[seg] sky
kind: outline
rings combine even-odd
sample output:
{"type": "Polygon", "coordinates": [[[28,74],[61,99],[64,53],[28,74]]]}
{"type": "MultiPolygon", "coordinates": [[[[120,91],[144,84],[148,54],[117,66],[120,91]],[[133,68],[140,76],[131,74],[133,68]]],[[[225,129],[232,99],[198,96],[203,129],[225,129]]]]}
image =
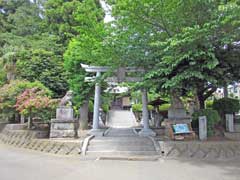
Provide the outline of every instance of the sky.
{"type": "Polygon", "coordinates": [[[106,23],[110,22],[114,20],[114,16],[113,18],[111,14],[112,8],[111,6],[107,4],[105,0],[100,0],[101,5],[105,12],[105,16],[104,21],[106,23]]]}

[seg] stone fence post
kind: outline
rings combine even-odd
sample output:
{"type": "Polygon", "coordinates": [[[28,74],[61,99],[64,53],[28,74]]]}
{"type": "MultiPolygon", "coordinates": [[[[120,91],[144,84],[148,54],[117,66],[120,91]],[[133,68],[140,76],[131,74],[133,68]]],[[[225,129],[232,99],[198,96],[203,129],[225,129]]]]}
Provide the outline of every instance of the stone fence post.
{"type": "Polygon", "coordinates": [[[200,116],[199,119],[199,139],[202,140],[206,140],[207,138],[207,120],[206,116],[200,116]]]}
{"type": "Polygon", "coordinates": [[[234,132],[234,125],[233,114],[225,114],[226,122],[226,131],[229,132],[234,132]]]}

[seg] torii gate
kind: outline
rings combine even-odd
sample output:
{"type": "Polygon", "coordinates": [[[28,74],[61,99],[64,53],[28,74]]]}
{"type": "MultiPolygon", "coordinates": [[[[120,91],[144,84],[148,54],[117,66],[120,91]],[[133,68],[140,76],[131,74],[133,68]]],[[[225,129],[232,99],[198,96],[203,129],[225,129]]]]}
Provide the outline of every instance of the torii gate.
{"type": "MultiPolygon", "coordinates": [[[[149,126],[149,115],[147,106],[148,104],[147,91],[146,89],[142,89],[142,108],[143,124],[143,128],[139,133],[140,136],[155,136],[156,134],[149,126]]],[[[100,84],[96,81],[95,88],[94,104],[93,125],[92,129],[89,133],[93,135],[97,135],[101,134],[101,130],[99,128],[99,112],[100,104],[101,88],[100,84]]],[[[119,76],[115,77],[112,77],[105,79],[109,82],[133,82],[140,81],[141,79],[137,77],[126,77],[126,72],[144,72],[144,70],[143,69],[139,69],[132,67],[121,68],[123,67],[119,68],[117,69],[119,70],[114,71],[119,76]]],[[[109,71],[110,69],[109,67],[99,66],[91,66],[83,64],[81,64],[82,68],[84,68],[86,72],[96,73],[96,79],[100,77],[102,72],[103,73],[109,71]]],[[[95,77],[86,77],[85,79],[86,81],[93,80],[95,77]]]]}

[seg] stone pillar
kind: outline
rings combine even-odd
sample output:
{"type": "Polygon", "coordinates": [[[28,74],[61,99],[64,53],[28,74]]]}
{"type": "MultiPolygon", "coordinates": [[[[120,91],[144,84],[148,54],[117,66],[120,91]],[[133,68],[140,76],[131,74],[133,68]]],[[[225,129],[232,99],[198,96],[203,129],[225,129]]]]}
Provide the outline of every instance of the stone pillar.
{"type": "Polygon", "coordinates": [[[21,115],[20,118],[20,123],[23,124],[25,123],[25,119],[24,115],[21,115]]]}
{"type": "Polygon", "coordinates": [[[207,138],[207,121],[206,116],[200,116],[199,119],[199,139],[202,140],[206,140],[207,138]]]}
{"type": "Polygon", "coordinates": [[[142,112],[143,124],[143,128],[139,133],[140,136],[154,136],[157,134],[154,131],[149,128],[149,116],[148,109],[147,105],[148,105],[147,93],[146,89],[143,89],[142,92],[142,112]]]}
{"type": "MultiPolygon", "coordinates": [[[[100,99],[101,88],[99,83],[96,83],[95,86],[95,90],[94,103],[94,107],[93,122],[93,129],[99,129],[99,115],[100,99]]],[[[97,75],[95,76],[100,77],[101,74],[99,73],[101,72],[97,72],[97,75]]]]}
{"type": "Polygon", "coordinates": [[[227,114],[225,115],[226,121],[226,128],[227,132],[234,132],[234,125],[233,114],[227,114]]]}
{"type": "MultiPolygon", "coordinates": [[[[102,131],[99,130],[99,112],[100,104],[101,88],[100,83],[96,83],[95,86],[95,90],[94,103],[94,107],[93,122],[93,126],[91,131],[90,132],[91,135],[102,135],[102,131]]],[[[97,72],[96,76],[97,78],[101,76],[101,73],[99,72],[97,72]]]]}

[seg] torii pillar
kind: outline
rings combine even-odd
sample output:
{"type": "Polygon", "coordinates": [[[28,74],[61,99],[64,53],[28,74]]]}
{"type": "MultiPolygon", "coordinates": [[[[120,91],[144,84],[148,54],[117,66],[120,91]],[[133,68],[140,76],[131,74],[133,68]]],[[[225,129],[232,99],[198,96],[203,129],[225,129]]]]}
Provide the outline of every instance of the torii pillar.
{"type": "Polygon", "coordinates": [[[143,124],[143,128],[139,133],[140,136],[156,136],[156,134],[151,128],[150,130],[149,123],[149,119],[148,106],[148,102],[147,91],[148,90],[144,89],[142,91],[142,112],[143,124]]]}
{"type": "MultiPolygon", "coordinates": [[[[92,131],[98,130],[99,128],[99,115],[100,101],[101,91],[101,87],[99,83],[98,82],[95,84],[95,88],[94,103],[94,107],[93,122],[93,126],[92,131]]],[[[97,78],[101,76],[101,72],[97,72],[96,76],[97,78]]]]}
{"type": "MultiPolygon", "coordinates": [[[[91,135],[99,136],[103,136],[103,130],[99,128],[99,112],[100,104],[101,90],[101,86],[99,82],[96,82],[95,87],[94,104],[93,124],[91,131],[88,133],[91,135]]],[[[95,79],[99,78],[101,76],[101,72],[107,72],[108,68],[106,67],[90,66],[82,64],[81,63],[82,68],[83,68],[88,72],[96,73],[96,77],[95,79]]],[[[90,80],[91,82],[91,79],[90,80]]]]}

